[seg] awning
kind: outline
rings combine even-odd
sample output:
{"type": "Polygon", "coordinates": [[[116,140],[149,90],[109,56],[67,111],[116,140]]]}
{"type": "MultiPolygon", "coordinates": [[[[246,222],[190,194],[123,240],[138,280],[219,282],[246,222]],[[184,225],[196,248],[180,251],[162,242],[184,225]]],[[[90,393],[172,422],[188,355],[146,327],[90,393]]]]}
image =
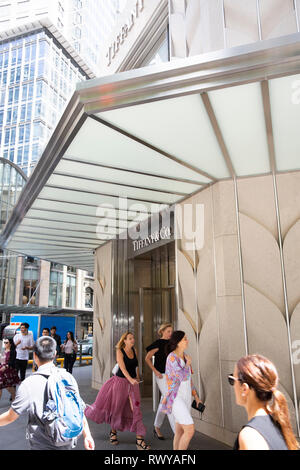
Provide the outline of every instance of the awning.
{"type": "Polygon", "coordinates": [[[15,313],[22,314],[48,314],[77,315],[85,315],[89,314],[93,317],[93,309],[86,310],[52,307],[44,307],[28,305],[22,305],[24,306],[16,305],[12,305],[0,304],[0,313],[17,314],[15,313]]]}
{"type": "Polygon", "coordinates": [[[79,85],[26,186],[2,234],[1,245],[10,250],[91,271],[93,267],[93,251],[100,245],[120,235],[129,225],[145,219],[151,213],[173,204],[217,181],[300,169],[300,140],[299,136],[300,106],[300,34],[293,35],[157,66],[135,70],[89,81],[79,85]]]}

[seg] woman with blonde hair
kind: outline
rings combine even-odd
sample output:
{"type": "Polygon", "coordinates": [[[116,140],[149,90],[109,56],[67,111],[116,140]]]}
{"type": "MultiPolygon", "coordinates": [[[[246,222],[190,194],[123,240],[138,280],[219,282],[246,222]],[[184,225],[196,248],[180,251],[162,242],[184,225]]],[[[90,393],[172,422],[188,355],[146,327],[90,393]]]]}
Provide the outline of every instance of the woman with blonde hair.
{"type": "Polygon", "coordinates": [[[248,422],[241,430],[236,440],[234,450],[298,450],[298,444],[292,429],[286,398],[278,389],[279,380],[277,371],[273,363],[269,360],[261,355],[256,354],[243,357],[238,361],[235,367],[234,373],[228,376],[229,383],[234,387],[236,403],[246,409],[248,416],[248,422]]]}
{"type": "MultiPolygon", "coordinates": [[[[173,331],[172,323],[166,323],[161,325],[158,331],[159,339],[154,342],[146,348],[147,354],[145,358],[146,363],[155,375],[155,379],[158,387],[161,393],[161,399],[157,411],[155,419],[153,432],[155,437],[156,437],[160,440],[164,440],[164,437],[161,433],[160,429],[163,423],[166,414],[162,412],[162,400],[167,391],[167,384],[165,372],[166,362],[167,358],[166,347],[169,341],[173,331]],[[153,355],[155,359],[153,365],[152,360],[153,355]]],[[[175,434],[175,422],[172,414],[168,415],[170,426],[175,434]]]]}
{"type": "Polygon", "coordinates": [[[104,383],[98,394],[94,403],[86,408],[85,413],[86,417],[99,424],[104,422],[110,424],[111,428],[110,437],[110,441],[112,445],[118,444],[117,431],[128,431],[136,433],[136,444],[137,450],[149,450],[150,446],[145,443],[144,437],[146,433],[146,429],[143,423],[140,405],[141,401],[139,387],[140,380],[138,366],[137,352],[134,347],[134,337],[132,333],[127,332],[122,335],[116,347],[116,355],[118,367],[116,374],[104,383]]]}

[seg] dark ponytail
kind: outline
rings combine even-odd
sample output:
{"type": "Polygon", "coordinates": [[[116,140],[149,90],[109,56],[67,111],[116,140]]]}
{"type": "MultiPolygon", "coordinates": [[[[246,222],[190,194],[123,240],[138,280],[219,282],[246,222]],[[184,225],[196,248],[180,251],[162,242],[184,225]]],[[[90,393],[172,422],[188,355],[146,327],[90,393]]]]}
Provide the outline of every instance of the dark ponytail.
{"type": "Polygon", "coordinates": [[[166,346],[166,354],[168,355],[176,349],[179,342],[184,338],[185,334],[186,333],[180,330],[178,330],[173,332],[169,341],[166,346]]]}
{"type": "Polygon", "coordinates": [[[263,356],[257,354],[243,357],[238,361],[237,365],[238,377],[241,383],[245,383],[254,390],[258,400],[265,404],[273,419],[280,429],[289,450],[298,450],[299,448],[297,441],[292,429],[287,402],[285,397],[277,388],[279,380],[277,371],[273,363],[263,356]]]}
{"type": "Polygon", "coordinates": [[[285,440],[290,451],[291,450],[298,450],[299,448],[298,443],[292,429],[288,407],[286,399],[284,395],[276,388],[273,392],[273,402],[269,407],[273,418],[275,422],[279,425],[285,440]]]}

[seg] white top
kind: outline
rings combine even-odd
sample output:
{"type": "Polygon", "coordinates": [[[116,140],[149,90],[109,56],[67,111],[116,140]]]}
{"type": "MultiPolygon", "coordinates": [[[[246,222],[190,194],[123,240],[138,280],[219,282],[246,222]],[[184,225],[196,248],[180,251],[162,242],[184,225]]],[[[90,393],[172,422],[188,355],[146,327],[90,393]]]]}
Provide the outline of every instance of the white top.
{"type": "MultiPolygon", "coordinates": [[[[177,397],[184,399],[184,400],[187,404],[191,404],[192,398],[191,378],[191,375],[190,378],[188,380],[184,381],[181,382],[179,388],[178,387],[178,392],[175,399],[175,401],[177,397]]],[[[180,358],[181,364],[184,368],[185,364],[184,360],[180,358]]]]}
{"type": "Polygon", "coordinates": [[[65,343],[64,348],[64,352],[67,354],[72,354],[73,352],[73,347],[74,347],[76,343],[74,341],[74,346],[72,340],[69,340],[65,343]]]}
{"type": "Polygon", "coordinates": [[[29,330],[27,335],[25,335],[20,332],[15,335],[13,339],[13,340],[15,344],[19,342],[18,341],[22,340],[20,344],[16,346],[16,359],[23,360],[28,360],[29,358],[29,350],[27,349],[23,350],[22,348],[29,347],[33,347],[34,345],[33,333],[29,330]]]}

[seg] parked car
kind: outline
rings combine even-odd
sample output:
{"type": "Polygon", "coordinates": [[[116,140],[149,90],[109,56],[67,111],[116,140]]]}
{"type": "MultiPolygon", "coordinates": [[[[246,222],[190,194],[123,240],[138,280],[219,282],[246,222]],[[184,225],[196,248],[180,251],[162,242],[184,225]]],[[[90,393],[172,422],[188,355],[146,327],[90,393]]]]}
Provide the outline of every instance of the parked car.
{"type": "Polygon", "coordinates": [[[80,352],[80,345],[82,345],[82,354],[92,355],[93,353],[93,338],[87,338],[87,339],[79,341],[78,342],[79,347],[78,348],[78,352],[80,352]]]}

